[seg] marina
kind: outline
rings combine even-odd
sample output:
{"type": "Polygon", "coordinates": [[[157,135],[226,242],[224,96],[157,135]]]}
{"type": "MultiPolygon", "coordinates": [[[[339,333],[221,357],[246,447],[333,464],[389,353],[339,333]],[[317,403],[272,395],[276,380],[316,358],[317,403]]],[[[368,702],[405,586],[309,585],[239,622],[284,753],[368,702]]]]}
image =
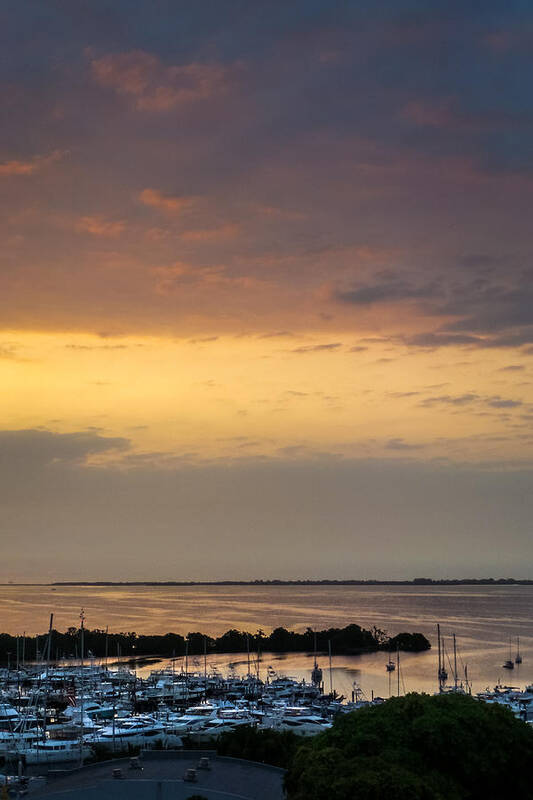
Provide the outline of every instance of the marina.
{"type": "MultiPolygon", "coordinates": [[[[337,716],[384,702],[391,696],[404,694],[409,665],[422,654],[396,653],[394,660],[381,651],[372,657],[381,659],[381,669],[388,682],[387,692],[367,694],[355,679],[348,692],[342,693],[335,681],[333,653],[310,653],[312,669],[308,677],[286,674],[269,663],[274,654],[234,654],[221,666],[197,657],[173,658],[157,665],[129,660],[108,663],[108,659],[97,659],[84,651],[85,616],[82,611],[78,633],[80,658],[52,663],[53,616],[41,663],[29,662],[0,670],[0,755],[6,771],[46,768],[68,762],[82,765],[85,761],[143,750],[173,750],[193,746],[215,746],[219,736],[246,726],[261,731],[291,732],[306,737],[328,730],[337,716]]],[[[533,683],[520,687],[498,683],[480,692],[474,692],[455,635],[444,637],[438,624],[437,629],[438,652],[433,654],[433,693],[473,694],[482,702],[505,706],[517,717],[533,725],[533,683]]]]}
{"type": "MultiPolygon", "coordinates": [[[[384,702],[386,698],[375,696],[367,699],[355,683],[350,699],[324,692],[323,686],[270,672],[266,682],[250,674],[243,676],[176,671],[175,667],[153,670],[144,679],[126,667],[108,668],[103,665],[79,665],[45,668],[39,665],[1,672],[0,753],[7,765],[19,759],[25,766],[46,765],[71,761],[82,763],[99,752],[120,753],[141,749],[178,749],[187,744],[214,744],[219,735],[248,725],[259,730],[291,731],[307,737],[328,729],[337,715],[384,702]]],[[[504,705],[520,718],[533,724],[533,684],[523,689],[498,685],[478,695],[480,701],[504,705]]],[[[440,687],[441,692],[470,692],[470,686],[457,681],[440,687]]]]}
{"type": "MultiPolygon", "coordinates": [[[[107,755],[144,750],[181,750],[185,747],[215,746],[219,736],[246,726],[259,730],[290,731],[306,737],[329,729],[337,716],[410,692],[471,694],[484,702],[507,706],[518,718],[533,722],[532,641],[529,628],[533,610],[533,586],[472,587],[235,587],[24,587],[0,587],[0,609],[12,633],[22,628],[0,674],[0,754],[6,773],[52,769],[54,764],[80,763],[107,755]],[[377,632],[420,631],[426,636],[433,647],[423,652],[336,652],[329,642],[317,649],[317,634],[309,633],[310,649],[302,652],[256,651],[250,644],[254,636],[231,630],[221,635],[230,610],[245,630],[276,628],[282,617],[302,632],[313,619],[319,625],[363,623],[377,632]],[[249,647],[241,652],[213,652],[207,648],[208,637],[198,633],[175,639],[195,644],[193,650],[172,657],[135,655],[136,634],[123,634],[130,647],[108,654],[105,612],[116,630],[131,630],[131,625],[117,624],[116,615],[131,612],[136,628],[154,635],[167,627],[183,631],[195,610],[208,634],[221,637],[218,641],[245,641],[249,647]],[[86,643],[94,640],[94,630],[87,630],[86,615],[106,638],[105,657],[95,657],[86,643]],[[58,658],[59,625],[69,630],[70,658],[58,658]],[[48,634],[30,638],[41,629],[45,602],[53,609],[48,634]],[[78,599],[84,602],[85,611],[72,607],[78,599]]],[[[296,635],[285,631],[288,642],[296,635]]]]}
{"type": "MultiPolygon", "coordinates": [[[[433,649],[422,653],[402,653],[401,690],[434,693],[437,658],[437,623],[443,632],[446,672],[452,674],[454,632],[457,638],[459,667],[463,675],[465,664],[474,694],[501,683],[524,687],[533,679],[528,667],[533,663],[533,586],[274,586],[198,586],[178,587],[156,586],[5,586],[0,586],[0,629],[15,636],[42,634],[52,611],[56,630],[64,631],[77,622],[80,608],[85,608],[90,627],[113,631],[136,631],[144,634],[185,633],[200,630],[215,637],[232,628],[244,631],[271,630],[281,625],[302,632],[309,626],[315,630],[356,622],[370,630],[374,625],[392,635],[402,631],[419,631],[430,640],[433,649]],[[509,640],[513,660],[518,653],[523,662],[515,663],[512,672],[502,666],[509,656],[509,640]]],[[[334,652],[332,668],[333,689],[349,698],[355,680],[366,695],[389,696],[389,678],[384,665],[388,658],[382,651],[344,656],[334,652]]],[[[261,677],[264,681],[269,664],[278,673],[311,681],[314,657],[312,644],[307,652],[262,652],[261,677]]],[[[208,667],[225,673],[233,669],[244,675],[247,671],[247,652],[208,655],[208,667]]],[[[171,668],[170,659],[155,660],[159,653],[153,652],[154,660],[134,660],[138,676],[147,677],[152,668],[171,668]]],[[[204,670],[201,655],[186,666],[179,658],[175,663],[176,669],[204,670]]],[[[327,654],[319,659],[329,686],[327,654]]],[[[12,648],[11,665],[16,664],[16,651],[12,648]]],[[[116,650],[109,654],[118,661],[116,650]]],[[[35,656],[27,652],[27,660],[35,656]]],[[[121,655],[131,657],[132,651],[121,655]]]]}

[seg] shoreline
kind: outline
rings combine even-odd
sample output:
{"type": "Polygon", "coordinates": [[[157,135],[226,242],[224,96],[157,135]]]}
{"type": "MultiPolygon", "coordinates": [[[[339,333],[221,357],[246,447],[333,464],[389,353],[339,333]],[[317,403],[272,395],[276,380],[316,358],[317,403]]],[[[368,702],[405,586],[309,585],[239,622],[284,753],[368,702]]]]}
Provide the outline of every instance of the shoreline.
{"type": "Polygon", "coordinates": [[[224,580],[170,581],[79,581],[29,582],[14,582],[0,583],[0,587],[26,587],[30,586],[41,587],[111,587],[115,586],[128,587],[140,587],[144,586],[157,587],[230,586],[268,587],[287,586],[419,586],[423,587],[434,586],[486,586],[533,585],[533,579],[499,578],[469,578],[461,579],[457,578],[445,579],[416,578],[401,580],[354,579],[287,579],[224,580]]]}

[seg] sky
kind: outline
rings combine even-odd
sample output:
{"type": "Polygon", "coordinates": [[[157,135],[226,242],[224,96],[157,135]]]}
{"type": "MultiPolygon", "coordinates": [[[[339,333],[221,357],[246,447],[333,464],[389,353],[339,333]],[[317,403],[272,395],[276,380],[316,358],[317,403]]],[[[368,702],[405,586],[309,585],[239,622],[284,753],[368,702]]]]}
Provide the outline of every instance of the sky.
{"type": "Polygon", "coordinates": [[[533,12],[528,2],[386,1],[264,0],[7,0],[0,10],[0,533],[2,544],[0,581],[290,578],[533,577],[533,278],[531,216],[533,205],[533,12]]]}

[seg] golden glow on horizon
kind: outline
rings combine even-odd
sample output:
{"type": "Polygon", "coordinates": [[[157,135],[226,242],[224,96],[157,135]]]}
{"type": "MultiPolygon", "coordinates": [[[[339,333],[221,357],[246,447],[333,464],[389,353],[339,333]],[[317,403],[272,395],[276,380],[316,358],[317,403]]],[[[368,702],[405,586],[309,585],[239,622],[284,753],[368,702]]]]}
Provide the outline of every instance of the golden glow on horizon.
{"type": "Polygon", "coordinates": [[[12,332],[4,337],[6,356],[0,362],[3,389],[2,415],[4,429],[43,428],[64,433],[96,428],[102,435],[131,439],[133,453],[163,453],[195,459],[258,457],[308,457],[318,452],[342,456],[435,457],[469,460],[515,457],[518,441],[525,457],[530,448],[524,436],[533,396],[528,369],[508,370],[510,359],[507,350],[470,351],[458,348],[416,352],[385,342],[359,343],[352,334],[337,333],[330,340],[321,335],[262,338],[256,336],[222,337],[212,340],[180,340],[140,336],[108,339],[91,335],[12,332]]]}

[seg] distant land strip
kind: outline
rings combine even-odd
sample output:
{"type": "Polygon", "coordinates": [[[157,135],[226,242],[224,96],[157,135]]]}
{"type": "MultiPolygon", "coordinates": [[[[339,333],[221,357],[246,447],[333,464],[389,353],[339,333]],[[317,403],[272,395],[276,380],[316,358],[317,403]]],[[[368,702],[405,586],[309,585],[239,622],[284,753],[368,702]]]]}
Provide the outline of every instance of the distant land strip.
{"type": "Polygon", "coordinates": [[[436,579],[422,578],[416,578],[411,580],[373,580],[350,579],[336,580],[331,579],[315,580],[308,579],[294,580],[263,579],[253,580],[195,581],[62,581],[45,584],[52,586],[337,586],[345,586],[349,585],[360,586],[401,586],[480,585],[533,585],[533,579],[497,578],[436,579]]]}

